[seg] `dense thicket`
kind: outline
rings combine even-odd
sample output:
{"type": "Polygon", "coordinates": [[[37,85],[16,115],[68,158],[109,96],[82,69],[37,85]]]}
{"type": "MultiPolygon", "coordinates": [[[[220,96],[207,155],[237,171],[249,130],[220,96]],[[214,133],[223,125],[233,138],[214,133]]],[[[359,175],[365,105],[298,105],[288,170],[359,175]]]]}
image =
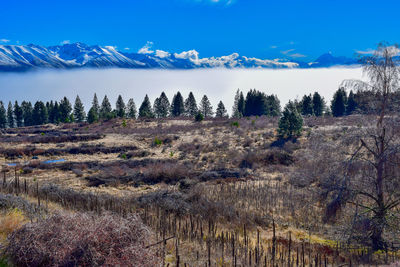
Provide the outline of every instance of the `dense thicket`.
{"type": "Polygon", "coordinates": [[[149,266],[160,266],[161,259],[157,257],[155,249],[146,247],[153,238],[149,230],[137,215],[130,215],[123,218],[114,214],[104,214],[100,216],[86,213],[62,213],[58,212],[34,223],[27,223],[20,229],[12,233],[7,249],[7,253],[16,266],[149,266]]]}

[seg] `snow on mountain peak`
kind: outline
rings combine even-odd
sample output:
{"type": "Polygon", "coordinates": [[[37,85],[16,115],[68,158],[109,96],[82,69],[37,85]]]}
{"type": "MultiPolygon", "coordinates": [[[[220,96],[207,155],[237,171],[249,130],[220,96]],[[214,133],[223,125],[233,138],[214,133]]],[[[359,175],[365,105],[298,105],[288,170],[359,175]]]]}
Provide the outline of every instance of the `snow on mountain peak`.
{"type": "Polygon", "coordinates": [[[46,47],[34,44],[24,45],[0,45],[0,71],[17,71],[41,68],[62,68],[66,69],[71,68],[85,67],[102,68],[108,67],[129,68],[152,68],[175,69],[210,68],[218,67],[231,68],[305,68],[326,67],[336,65],[350,65],[358,63],[353,59],[344,57],[335,57],[330,53],[325,54],[318,58],[315,62],[309,63],[297,61],[293,62],[279,59],[260,59],[252,57],[241,56],[237,53],[233,53],[229,55],[217,57],[207,57],[201,58],[198,51],[194,50],[185,51],[178,53],[172,53],[161,50],[152,51],[150,42],[137,53],[119,52],[115,46],[103,46],[95,45],[91,46],[83,43],[78,42],[76,43],[65,43],[61,45],[46,47]]]}

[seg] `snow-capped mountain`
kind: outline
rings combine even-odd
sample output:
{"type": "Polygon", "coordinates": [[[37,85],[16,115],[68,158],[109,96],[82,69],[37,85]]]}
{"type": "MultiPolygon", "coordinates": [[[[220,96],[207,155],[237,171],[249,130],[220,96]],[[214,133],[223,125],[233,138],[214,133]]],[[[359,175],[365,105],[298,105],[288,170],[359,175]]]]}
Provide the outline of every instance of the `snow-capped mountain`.
{"type": "Polygon", "coordinates": [[[312,63],[308,63],[297,61],[291,61],[279,59],[261,59],[242,56],[236,53],[227,56],[203,58],[199,57],[199,53],[195,50],[186,51],[179,53],[171,53],[159,50],[147,54],[139,53],[126,53],[118,51],[113,46],[101,46],[95,45],[91,46],[81,43],[74,43],[47,47],[30,44],[31,45],[0,45],[0,71],[21,71],[44,68],[51,69],[64,69],[88,67],[95,68],[108,68],[112,67],[123,68],[151,68],[174,69],[213,68],[219,67],[228,68],[298,68],[321,67],[327,67],[335,65],[350,65],[358,63],[351,58],[341,57],[334,57],[330,54],[324,54],[312,63]]]}
{"type": "Polygon", "coordinates": [[[19,45],[0,45],[0,70],[22,71],[25,70],[41,68],[57,68],[98,67],[113,67],[136,68],[145,68],[147,64],[128,58],[117,51],[116,51],[114,47],[89,46],[82,43],[77,43],[73,44],[67,44],[59,46],[44,47],[30,44],[25,46],[19,45]]]}

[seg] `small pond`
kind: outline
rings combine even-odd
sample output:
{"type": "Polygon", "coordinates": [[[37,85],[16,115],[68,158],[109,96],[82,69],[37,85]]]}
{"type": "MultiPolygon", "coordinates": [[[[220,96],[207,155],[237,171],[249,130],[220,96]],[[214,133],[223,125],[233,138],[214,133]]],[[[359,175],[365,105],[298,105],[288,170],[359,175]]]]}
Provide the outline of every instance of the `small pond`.
{"type": "MultiPolygon", "coordinates": [[[[43,161],[40,163],[46,164],[57,163],[61,162],[65,162],[67,160],[60,158],[62,159],[58,159],[50,160],[43,161]]],[[[6,163],[6,165],[10,167],[13,167],[18,166],[16,165],[20,163],[6,163]]],[[[26,162],[21,165],[26,165],[30,163],[28,162],[26,162]]]]}

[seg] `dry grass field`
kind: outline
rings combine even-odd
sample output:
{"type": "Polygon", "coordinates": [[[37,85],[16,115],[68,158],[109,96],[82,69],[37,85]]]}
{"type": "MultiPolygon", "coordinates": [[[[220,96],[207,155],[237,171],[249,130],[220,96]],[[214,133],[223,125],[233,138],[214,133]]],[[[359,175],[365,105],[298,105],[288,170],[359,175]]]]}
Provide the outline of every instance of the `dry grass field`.
{"type": "MultiPolygon", "coordinates": [[[[196,122],[188,119],[138,120],[113,120],[91,124],[67,124],[17,128],[2,130],[0,137],[0,160],[1,170],[0,185],[2,192],[25,201],[30,205],[8,205],[0,219],[0,243],[5,246],[5,235],[29,221],[34,222],[61,210],[68,212],[85,212],[99,214],[108,211],[125,217],[132,213],[139,214],[144,224],[151,229],[153,237],[146,240],[148,246],[155,250],[161,266],[330,266],[361,265],[367,262],[379,264],[394,262],[398,255],[395,248],[372,254],[366,246],[347,243],[342,229],[351,221],[351,212],[344,209],[336,223],[324,222],[324,208],[314,183],[303,184],[304,169],[311,175],[318,175],[320,166],[313,166],[314,159],[323,160],[323,156],[313,152],[314,146],[319,142],[340,140],[352,130],[367,126],[368,116],[355,115],[338,118],[326,117],[315,117],[305,118],[303,135],[298,139],[281,142],[276,138],[277,118],[264,117],[254,117],[238,119],[215,119],[196,122]]],[[[394,245],[397,241],[395,234],[387,233],[394,245]]],[[[0,207],[5,206],[13,201],[0,201],[0,207]]]]}

